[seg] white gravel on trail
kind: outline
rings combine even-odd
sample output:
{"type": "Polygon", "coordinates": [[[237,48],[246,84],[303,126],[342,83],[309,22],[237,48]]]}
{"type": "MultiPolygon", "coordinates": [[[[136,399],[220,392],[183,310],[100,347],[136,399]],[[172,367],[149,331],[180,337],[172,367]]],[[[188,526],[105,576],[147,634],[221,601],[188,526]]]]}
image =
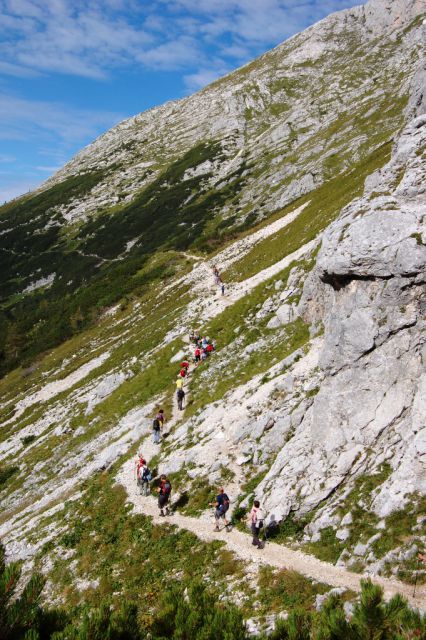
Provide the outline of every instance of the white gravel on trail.
{"type": "MultiPolygon", "coordinates": [[[[177,513],[167,517],[160,517],[156,496],[142,497],[135,482],[134,459],[129,459],[121,468],[116,478],[125,488],[128,494],[129,500],[134,506],[134,513],[140,513],[152,517],[156,524],[169,523],[192,532],[203,541],[221,540],[226,543],[227,548],[239,558],[256,566],[262,565],[269,565],[281,569],[294,570],[312,579],[337,587],[344,587],[356,592],[360,592],[360,578],[369,576],[373,582],[383,587],[385,598],[390,598],[398,592],[407,598],[411,605],[426,612],[426,585],[417,585],[416,594],[413,598],[413,587],[394,580],[351,573],[344,569],[319,560],[315,557],[269,541],[262,550],[252,547],[251,536],[235,529],[229,532],[223,529],[219,532],[214,531],[213,511],[211,516],[204,514],[198,518],[184,516],[177,513]]],[[[147,439],[140,448],[147,458],[154,453],[151,439],[147,439]]]]}

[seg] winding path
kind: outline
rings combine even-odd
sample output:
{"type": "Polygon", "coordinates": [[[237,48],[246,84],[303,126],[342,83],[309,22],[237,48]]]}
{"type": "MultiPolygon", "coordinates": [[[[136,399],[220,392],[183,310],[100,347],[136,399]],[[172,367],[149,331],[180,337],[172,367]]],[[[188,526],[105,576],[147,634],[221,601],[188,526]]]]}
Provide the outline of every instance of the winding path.
{"type": "MultiPolygon", "coordinates": [[[[273,542],[268,542],[263,550],[259,550],[251,545],[251,536],[235,529],[229,532],[223,530],[214,533],[214,523],[213,514],[203,513],[199,518],[184,516],[177,512],[166,518],[159,517],[156,496],[141,497],[134,479],[134,460],[130,459],[124,464],[117,475],[117,481],[123,485],[128,493],[129,501],[133,504],[135,513],[140,513],[152,517],[156,524],[167,522],[192,532],[200,539],[207,542],[219,539],[226,543],[227,548],[239,558],[255,565],[268,565],[281,569],[295,570],[307,577],[337,587],[344,587],[359,593],[361,575],[350,572],[343,568],[335,566],[319,560],[315,557],[273,542]]],[[[416,596],[413,598],[413,586],[407,585],[398,581],[369,575],[373,582],[383,587],[386,599],[398,593],[402,594],[415,607],[426,612],[426,585],[418,585],[416,589],[416,596]]],[[[140,448],[149,457],[154,446],[148,438],[140,448]]]]}
{"type": "MultiPolygon", "coordinates": [[[[204,512],[199,518],[184,516],[177,512],[165,518],[160,517],[155,496],[141,497],[134,478],[134,459],[129,459],[121,468],[116,478],[125,488],[136,513],[140,513],[152,517],[154,522],[158,524],[170,523],[192,532],[200,539],[204,541],[222,540],[230,551],[245,562],[255,566],[268,565],[281,569],[294,570],[309,578],[337,587],[343,587],[359,593],[361,577],[368,577],[383,588],[385,597],[389,598],[399,592],[415,607],[426,612],[426,585],[417,585],[415,598],[413,595],[413,586],[392,579],[356,574],[345,569],[319,560],[313,556],[273,542],[268,542],[262,551],[251,546],[251,536],[238,530],[215,532],[213,513],[204,512]]],[[[210,290],[214,292],[206,302],[198,307],[198,322],[202,323],[220,313],[228,306],[248,293],[261,282],[276,274],[291,263],[313,249],[318,241],[317,238],[277,263],[242,282],[227,287],[227,296],[220,296],[215,286],[210,290]]],[[[191,273],[182,279],[191,284],[195,295],[202,288],[203,296],[206,292],[205,283],[211,280],[211,264],[198,261],[196,256],[186,256],[197,261],[191,273]]],[[[242,244],[248,242],[247,238],[235,243],[215,257],[215,262],[222,270],[234,261],[242,244]]],[[[302,208],[298,208],[293,214],[261,230],[255,239],[258,241],[281,228],[293,220],[300,212],[302,208]]],[[[140,445],[140,449],[148,460],[158,452],[158,445],[153,444],[151,438],[147,437],[140,445]]],[[[184,414],[177,409],[176,397],[174,393],[172,416],[166,425],[168,432],[184,414]]],[[[191,320],[190,308],[187,318],[191,320]]],[[[188,384],[184,390],[188,393],[188,384]]],[[[227,487],[231,494],[231,486],[227,487]]]]}

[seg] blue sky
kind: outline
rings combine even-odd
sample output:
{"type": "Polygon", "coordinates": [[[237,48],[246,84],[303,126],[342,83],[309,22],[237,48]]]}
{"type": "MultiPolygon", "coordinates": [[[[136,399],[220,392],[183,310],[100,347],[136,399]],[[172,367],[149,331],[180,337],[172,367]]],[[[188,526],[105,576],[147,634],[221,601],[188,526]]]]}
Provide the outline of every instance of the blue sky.
{"type": "Polygon", "coordinates": [[[361,4],[361,0],[88,0],[0,0],[0,203],[37,186],[93,139],[122,119],[169,100],[184,97],[245,63],[334,11],[361,4]]]}

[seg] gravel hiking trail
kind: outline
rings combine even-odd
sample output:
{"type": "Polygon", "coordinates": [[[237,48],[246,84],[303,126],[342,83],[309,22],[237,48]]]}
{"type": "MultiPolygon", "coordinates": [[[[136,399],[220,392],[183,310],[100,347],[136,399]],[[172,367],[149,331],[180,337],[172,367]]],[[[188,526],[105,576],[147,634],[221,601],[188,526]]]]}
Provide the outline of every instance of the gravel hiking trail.
{"type": "MultiPolygon", "coordinates": [[[[258,567],[260,565],[269,565],[279,569],[294,570],[309,578],[326,583],[334,587],[344,587],[355,592],[360,592],[360,578],[369,576],[352,573],[342,568],[319,560],[315,557],[273,542],[267,542],[263,550],[252,547],[250,535],[235,529],[229,532],[222,528],[220,532],[214,532],[214,522],[213,511],[204,513],[198,518],[185,516],[176,512],[166,517],[159,517],[156,494],[146,497],[141,496],[135,481],[134,470],[134,459],[132,458],[122,466],[117,476],[117,481],[125,487],[130,502],[134,507],[133,512],[151,516],[156,524],[168,523],[190,531],[203,541],[221,540],[239,558],[258,567]]],[[[404,584],[398,581],[369,575],[374,583],[383,587],[385,598],[390,598],[398,592],[408,599],[411,605],[426,612],[426,585],[417,585],[415,597],[413,597],[413,586],[404,584]]],[[[141,449],[148,458],[155,452],[149,437],[141,445],[141,449]]]]}

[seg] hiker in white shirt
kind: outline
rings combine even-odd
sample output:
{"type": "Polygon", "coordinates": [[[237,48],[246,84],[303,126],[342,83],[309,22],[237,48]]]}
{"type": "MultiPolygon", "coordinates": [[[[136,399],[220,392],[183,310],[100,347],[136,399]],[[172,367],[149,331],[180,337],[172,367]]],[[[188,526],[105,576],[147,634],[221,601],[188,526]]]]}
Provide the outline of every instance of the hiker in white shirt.
{"type": "Polygon", "coordinates": [[[251,530],[253,535],[253,539],[252,544],[260,549],[264,546],[259,539],[260,528],[263,528],[263,521],[264,517],[262,509],[260,507],[260,502],[257,500],[255,500],[252,508],[250,514],[250,520],[251,530]]]}

